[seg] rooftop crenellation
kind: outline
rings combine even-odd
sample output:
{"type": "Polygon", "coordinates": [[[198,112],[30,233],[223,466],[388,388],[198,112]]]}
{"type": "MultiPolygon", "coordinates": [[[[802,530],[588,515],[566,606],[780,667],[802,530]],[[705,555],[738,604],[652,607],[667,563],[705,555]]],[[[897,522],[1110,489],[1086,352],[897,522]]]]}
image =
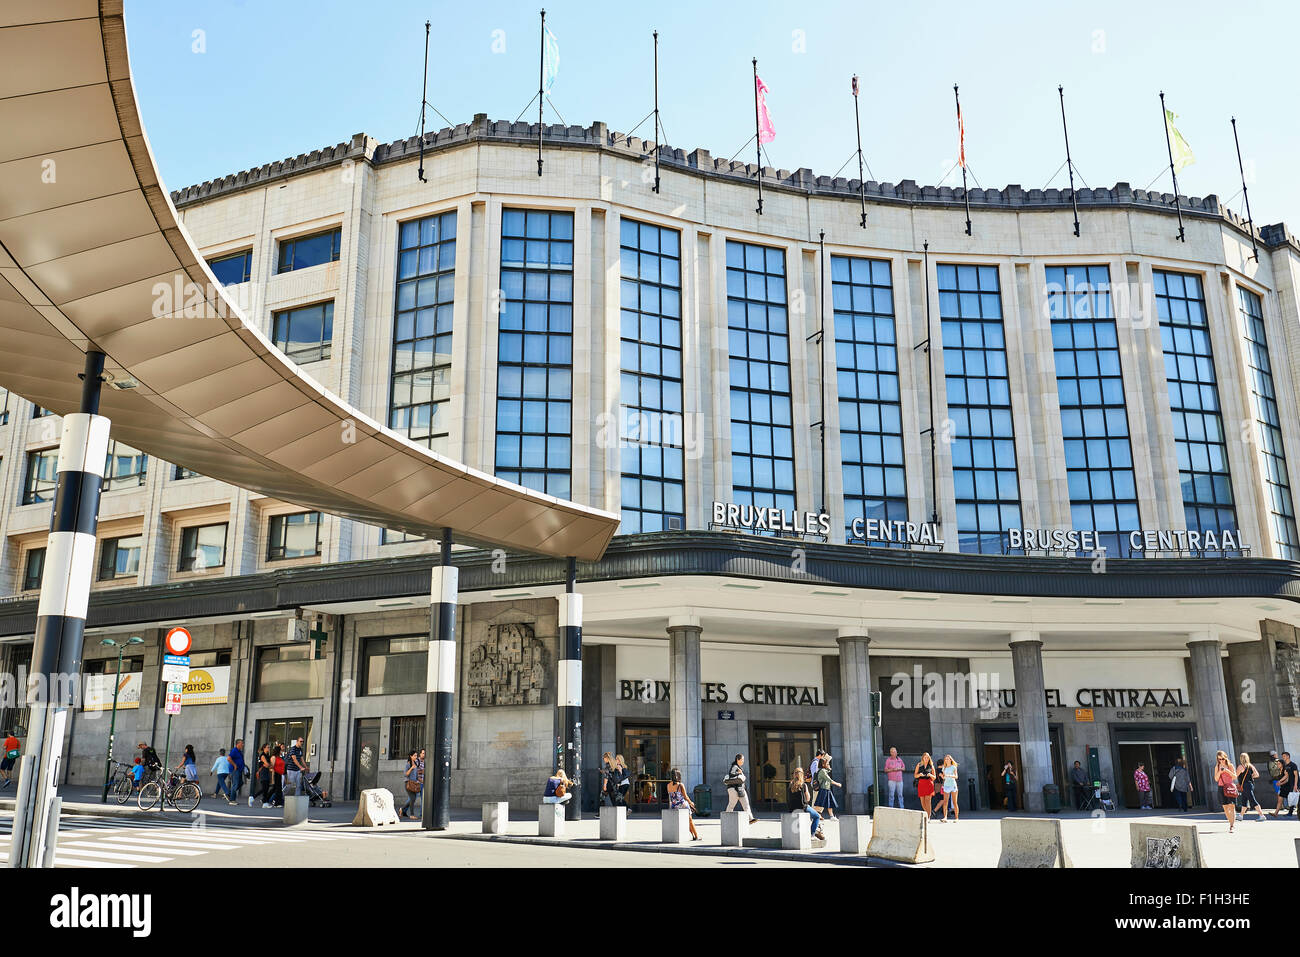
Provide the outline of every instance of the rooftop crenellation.
{"type": "MultiPolygon", "coordinates": [[[[288,177],[346,162],[368,162],[375,166],[408,160],[420,153],[419,135],[382,144],[365,133],[356,133],[348,141],[173,191],[170,196],[178,208],[288,177]]],[[[820,175],[807,168],[792,171],[764,166],[761,172],[765,188],[856,200],[863,192],[872,202],[911,205],[959,206],[965,203],[960,187],[919,185],[908,178],[897,183],[869,181],[820,175]]],[[[654,155],[654,141],[610,130],[605,122],[595,121],[590,126],[545,124],[542,131],[543,146],[552,149],[578,148],[601,149],[646,161],[654,155]]],[[[539,126],[535,123],[488,120],[486,114],[476,114],[472,122],[425,133],[425,156],[471,142],[484,140],[536,146],[539,126]]],[[[1068,208],[1072,202],[1069,188],[1025,189],[1017,183],[999,188],[969,188],[969,201],[973,208],[1032,209],[1068,208]]],[[[755,164],[714,158],[706,149],[685,150],[666,145],[659,150],[660,167],[739,181],[755,181],[755,164]]],[[[1120,182],[1111,187],[1081,188],[1074,191],[1079,207],[1124,206],[1174,212],[1174,194],[1133,188],[1129,183],[1120,182]]],[[[1185,215],[1220,219],[1247,235],[1246,219],[1221,204],[1217,195],[1189,196],[1179,194],[1179,202],[1185,215]]],[[[1290,245],[1300,251],[1300,244],[1283,223],[1254,227],[1257,240],[1268,248],[1290,245]]]]}

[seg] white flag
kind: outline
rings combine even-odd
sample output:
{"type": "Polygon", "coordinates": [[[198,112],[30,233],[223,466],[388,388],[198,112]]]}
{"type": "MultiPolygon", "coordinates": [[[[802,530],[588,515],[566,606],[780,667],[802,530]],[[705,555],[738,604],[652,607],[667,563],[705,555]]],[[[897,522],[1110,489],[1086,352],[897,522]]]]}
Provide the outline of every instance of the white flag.
{"type": "Polygon", "coordinates": [[[558,42],[549,27],[544,27],[543,78],[542,87],[544,95],[550,96],[558,71],[559,57],[558,42]]]}

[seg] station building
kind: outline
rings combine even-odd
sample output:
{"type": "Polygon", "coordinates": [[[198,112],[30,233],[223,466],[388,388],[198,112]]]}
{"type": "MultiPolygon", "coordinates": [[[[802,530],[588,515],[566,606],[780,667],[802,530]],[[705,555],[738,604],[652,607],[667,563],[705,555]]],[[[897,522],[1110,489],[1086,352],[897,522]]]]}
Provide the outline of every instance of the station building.
{"type": "MultiPolygon", "coordinates": [[[[1015,763],[1019,806],[1042,807],[1044,785],[1065,789],[1075,760],[1134,807],[1133,770],[1141,760],[1168,806],[1168,767],[1184,757],[1203,796],[1214,754],[1300,746],[1300,553],[1287,454],[1299,455],[1300,243],[1280,225],[1252,228],[1210,196],[1179,199],[1185,242],[1173,197],[1120,185],[1078,191],[1079,236],[1066,191],[971,189],[969,235],[961,190],[856,181],[765,168],[760,215],[754,167],[655,145],[595,125],[545,128],[538,176],[538,127],[476,118],[425,138],[422,183],[418,141],[352,140],[172,193],[179,216],[216,278],[264,334],[322,386],[393,430],[467,465],[557,496],[622,514],[621,532],[600,562],[577,566],[584,606],[582,762],[590,781],[604,751],[626,756],[636,806],[657,807],[672,767],[716,794],[734,753],[745,753],[759,807],[783,803],[782,785],[822,747],[832,753],[851,808],[882,792],[882,755],[955,757],[966,806],[1003,806],[1002,764],[1015,763]],[[882,695],[875,728],[870,692],[882,695]]],[[[307,737],[309,758],[336,796],[378,784],[398,791],[406,753],[424,743],[429,574],[437,544],[250,493],[114,442],[102,498],[82,704],[69,721],[65,781],[98,785],[108,738],[107,705],[118,688],[118,757],[137,740],[195,746],[202,763],[228,744],[307,737]],[[171,727],[162,709],[160,635],[180,623],[195,635],[191,682],[171,727]]],[[[455,804],[534,801],[554,763],[561,561],[460,547],[459,658],[452,777],[455,804]]],[[[59,433],[57,417],[5,393],[0,417],[0,670],[17,686],[30,659],[59,433]]],[[[21,731],[27,715],[11,695],[1,720],[21,731]]]]}

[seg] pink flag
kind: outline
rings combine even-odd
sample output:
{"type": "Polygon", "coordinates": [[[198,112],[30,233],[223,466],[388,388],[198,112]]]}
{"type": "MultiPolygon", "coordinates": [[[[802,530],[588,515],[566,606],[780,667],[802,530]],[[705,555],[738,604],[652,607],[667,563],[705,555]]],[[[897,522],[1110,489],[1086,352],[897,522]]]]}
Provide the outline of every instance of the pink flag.
{"type": "Polygon", "coordinates": [[[764,144],[771,142],[775,139],[776,134],[766,102],[766,95],[769,89],[756,74],[756,98],[758,110],[759,142],[764,144]]]}

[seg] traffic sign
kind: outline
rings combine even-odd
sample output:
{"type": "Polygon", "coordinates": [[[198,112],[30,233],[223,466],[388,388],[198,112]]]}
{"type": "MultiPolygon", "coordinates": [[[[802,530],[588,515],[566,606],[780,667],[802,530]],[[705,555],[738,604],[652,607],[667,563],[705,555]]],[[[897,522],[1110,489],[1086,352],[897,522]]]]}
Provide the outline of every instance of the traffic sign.
{"type": "Polygon", "coordinates": [[[179,682],[168,682],[167,687],[165,713],[169,715],[176,715],[180,713],[182,701],[183,684],[179,682]]]}
{"type": "Polygon", "coordinates": [[[164,640],[164,649],[167,654],[181,656],[188,655],[192,644],[192,637],[186,628],[178,626],[167,631],[164,640]]]}
{"type": "Polygon", "coordinates": [[[188,655],[179,655],[165,654],[162,669],[162,679],[165,683],[182,682],[188,681],[190,668],[190,659],[188,655]]]}

